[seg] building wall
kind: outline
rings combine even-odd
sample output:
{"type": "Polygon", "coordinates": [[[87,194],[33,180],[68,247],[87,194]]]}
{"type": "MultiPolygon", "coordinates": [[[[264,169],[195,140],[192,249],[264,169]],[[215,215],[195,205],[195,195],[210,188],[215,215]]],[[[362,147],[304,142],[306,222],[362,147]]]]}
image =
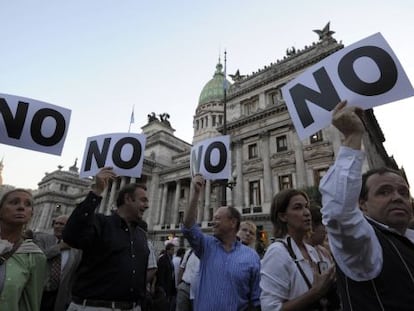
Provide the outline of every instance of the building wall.
{"type": "Polygon", "coordinates": [[[75,166],[72,166],[70,170],[66,171],[60,169],[48,174],[39,182],[39,188],[33,193],[34,205],[34,213],[29,227],[35,231],[48,232],[52,232],[52,223],[53,219],[60,215],[70,215],[76,206],[86,195],[89,189],[92,180],[86,179],[80,179],[75,166]]]}

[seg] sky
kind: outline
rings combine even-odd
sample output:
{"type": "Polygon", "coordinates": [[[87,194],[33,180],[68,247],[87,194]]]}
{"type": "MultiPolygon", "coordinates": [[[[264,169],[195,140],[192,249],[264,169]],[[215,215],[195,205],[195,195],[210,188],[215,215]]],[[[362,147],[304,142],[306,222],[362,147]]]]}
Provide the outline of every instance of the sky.
{"type": "MultiPolygon", "coordinates": [[[[343,1],[211,0],[207,1],[167,0],[144,1],[140,0],[74,0],[70,1],[46,0],[0,0],[0,93],[28,97],[70,109],[72,113],[68,132],[62,154],[58,156],[0,144],[0,159],[4,158],[3,183],[19,187],[36,189],[46,172],[53,172],[60,164],[66,171],[78,158],[78,168],[82,161],[87,137],[110,133],[127,132],[133,106],[136,121],[131,126],[131,132],[141,132],[149,113],[168,113],[176,136],[190,143],[193,135],[193,119],[201,90],[212,77],[220,55],[227,50],[227,73],[249,74],[286,56],[286,49],[294,46],[297,50],[318,41],[318,35],[311,30],[321,29],[329,22],[335,38],[347,46],[380,31],[398,57],[410,80],[414,84],[414,44],[412,40],[412,25],[414,2],[405,0],[343,1]]],[[[410,184],[414,185],[414,150],[409,137],[414,131],[413,111],[414,97],[378,107],[373,110],[386,137],[385,148],[406,171],[410,184]]]]}

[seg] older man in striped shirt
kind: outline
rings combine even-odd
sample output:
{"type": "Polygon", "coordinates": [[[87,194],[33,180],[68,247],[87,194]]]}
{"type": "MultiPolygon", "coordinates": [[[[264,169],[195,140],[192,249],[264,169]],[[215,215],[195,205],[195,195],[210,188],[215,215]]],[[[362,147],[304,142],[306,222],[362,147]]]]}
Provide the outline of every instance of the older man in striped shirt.
{"type": "Polygon", "coordinates": [[[214,213],[214,237],[202,233],[196,222],[198,199],[205,182],[203,177],[198,174],[193,177],[193,192],[190,199],[190,203],[186,210],[184,220],[183,233],[194,250],[195,254],[200,258],[199,284],[194,303],[194,309],[198,311],[227,311],[260,310],[260,289],[259,285],[260,275],[260,258],[254,250],[242,244],[237,238],[237,233],[240,225],[241,215],[235,207],[221,207],[214,213]]]}

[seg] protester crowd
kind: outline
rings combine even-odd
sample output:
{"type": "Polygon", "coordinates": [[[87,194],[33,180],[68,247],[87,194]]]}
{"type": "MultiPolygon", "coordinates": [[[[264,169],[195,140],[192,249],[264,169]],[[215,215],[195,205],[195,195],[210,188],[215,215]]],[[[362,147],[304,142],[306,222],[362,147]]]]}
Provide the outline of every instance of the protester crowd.
{"type": "Polygon", "coordinates": [[[273,227],[274,242],[268,246],[262,259],[256,250],[257,228],[253,221],[242,221],[239,211],[231,206],[222,206],[215,211],[213,218],[213,235],[204,234],[196,222],[199,198],[202,193],[205,181],[202,175],[193,176],[191,196],[184,215],[182,233],[188,243],[188,248],[181,248],[173,241],[166,241],[164,250],[158,254],[147,235],[147,226],[142,217],[149,206],[146,185],[134,183],[120,189],[116,201],[117,211],[110,215],[95,213],[109,182],[117,177],[109,166],[100,170],[89,193],[70,216],[61,215],[53,220],[53,234],[32,232],[26,228],[33,213],[33,202],[31,193],[23,189],[15,189],[4,194],[0,201],[0,309],[9,311],[66,310],[102,311],[107,310],[159,311],[314,310],[414,310],[414,232],[409,227],[413,219],[413,208],[408,184],[399,172],[386,168],[375,169],[362,174],[364,153],[361,148],[365,133],[361,109],[340,102],[334,110],[332,123],[343,135],[343,141],[334,164],[321,181],[322,207],[312,205],[307,193],[299,189],[284,189],[275,194],[271,203],[270,216],[273,227]]]}

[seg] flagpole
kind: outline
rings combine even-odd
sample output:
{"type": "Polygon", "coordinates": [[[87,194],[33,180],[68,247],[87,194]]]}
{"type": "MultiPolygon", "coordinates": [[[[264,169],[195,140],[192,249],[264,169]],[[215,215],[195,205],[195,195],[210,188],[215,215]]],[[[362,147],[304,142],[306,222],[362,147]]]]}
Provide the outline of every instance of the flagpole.
{"type": "Polygon", "coordinates": [[[131,114],[129,126],[128,133],[130,133],[131,125],[133,122],[134,124],[134,105],[133,105],[131,114]]]}
{"type": "MultiPolygon", "coordinates": [[[[223,128],[222,133],[223,135],[227,135],[227,106],[227,90],[226,69],[226,63],[227,57],[226,59],[227,53],[225,49],[224,54],[224,74],[223,87],[224,91],[223,104],[223,128]]],[[[227,206],[227,184],[228,180],[224,180],[223,182],[222,189],[222,201],[221,205],[223,206],[227,206]]]]}

